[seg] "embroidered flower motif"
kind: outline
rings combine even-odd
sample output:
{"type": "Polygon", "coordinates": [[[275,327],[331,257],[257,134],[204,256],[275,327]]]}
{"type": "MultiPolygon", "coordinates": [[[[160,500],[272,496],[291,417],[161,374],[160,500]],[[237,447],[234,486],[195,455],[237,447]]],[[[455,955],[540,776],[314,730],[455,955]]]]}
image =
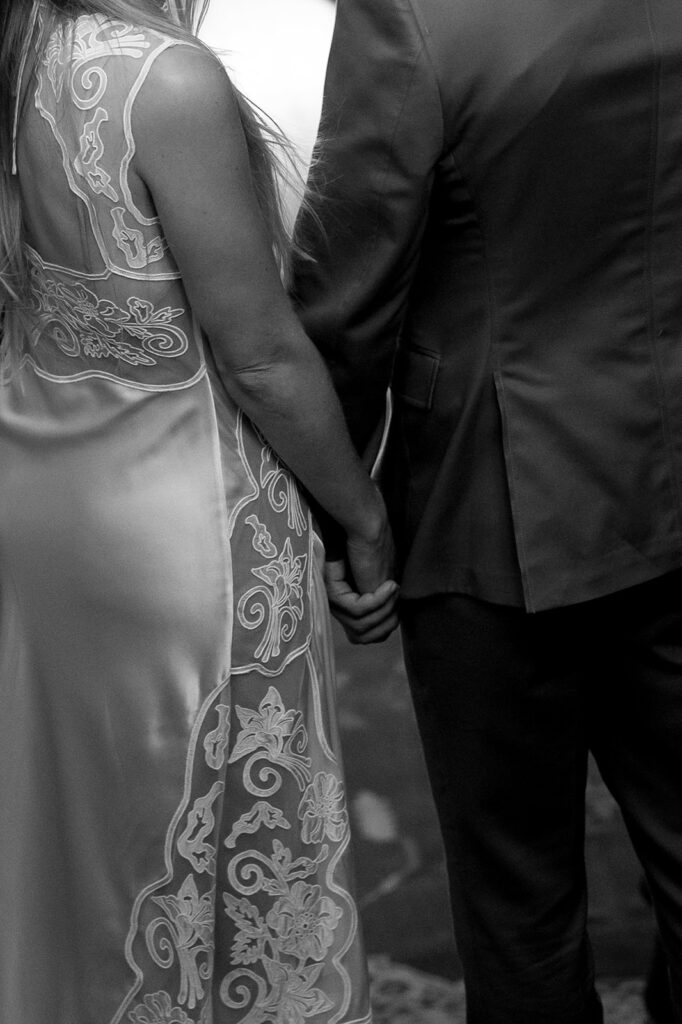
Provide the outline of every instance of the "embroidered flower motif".
{"type": "Polygon", "coordinates": [[[302,824],[301,834],[304,843],[311,844],[321,842],[325,837],[336,843],[341,841],[348,827],[348,816],[345,808],[343,783],[334,775],[322,772],[318,772],[306,790],[299,804],[298,817],[302,824]]]}
{"type": "Polygon", "coordinates": [[[192,875],[188,875],[177,895],[153,896],[153,901],[162,908],[166,918],[157,918],[148,925],[146,932],[147,944],[150,954],[158,966],[166,969],[172,965],[177,954],[181,976],[179,1002],[193,1009],[204,995],[203,981],[209,979],[213,946],[214,902],[211,891],[199,896],[196,882],[192,875]],[[159,943],[157,936],[160,929],[167,931],[171,937],[164,936],[159,943]],[[198,961],[202,955],[207,958],[201,967],[198,961]]]}
{"type": "Polygon", "coordinates": [[[297,718],[300,718],[300,713],[293,709],[285,710],[280,694],[275,687],[269,687],[266,696],[260,701],[258,711],[237,706],[235,710],[242,727],[229,759],[232,763],[247,754],[261,749],[265,750],[273,760],[283,751],[285,741],[293,732],[297,718]]]}
{"type": "Polygon", "coordinates": [[[158,357],[173,358],[183,355],[189,348],[187,334],[171,322],[184,314],[184,310],[169,307],[155,308],[152,303],[133,296],[127,300],[127,310],[106,299],[100,298],[82,282],[68,284],[50,277],[35,263],[31,268],[33,311],[37,320],[32,337],[34,346],[45,339],[53,340],[60,350],[69,357],[112,358],[134,366],[155,366],[158,357]]]}
{"type": "Polygon", "coordinates": [[[322,896],[320,886],[298,881],[292,886],[289,894],[278,899],[267,916],[267,924],[279,936],[281,952],[296,956],[302,964],[307,960],[322,961],[334,940],[334,932],[342,915],[342,910],[327,896],[322,896]]]}
{"type": "Polygon", "coordinates": [[[253,568],[251,573],[262,580],[265,585],[251,588],[240,599],[237,610],[240,623],[247,629],[252,630],[259,627],[267,620],[265,633],[255,652],[255,657],[266,663],[280,654],[282,642],[289,642],[295,635],[298,622],[302,621],[304,612],[304,601],[303,582],[307,561],[307,555],[294,556],[290,537],[286,538],[281,554],[266,565],[253,568]],[[264,598],[264,602],[256,600],[259,596],[264,598]]]}
{"type": "Polygon", "coordinates": [[[301,619],[303,612],[303,592],[301,584],[307,559],[305,555],[294,556],[290,539],[288,536],[280,557],[264,566],[255,568],[253,572],[273,588],[277,605],[292,611],[301,619]]]}
{"type": "Polygon", "coordinates": [[[317,964],[296,970],[290,966],[265,959],[264,963],[267,975],[272,987],[262,1007],[274,1024],[302,1024],[307,1019],[332,1008],[333,1004],[323,992],[314,986],[321,972],[322,966],[317,964]]]}
{"type": "Polygon", "coordinates": [[[193,1024],[193,1022],[181,1008],[172,1005],[170,996],[164,990],[156,993],[145,996],[143,1002],[128,1013],[129,1020],[134,1024],[193,1024]]]}
{"type": "Polygon", "coordinates": [[[254,795],[267,796],[279,789],[282,779],[272,770],[274,782],[268,787],[257,787],[247,779],[255,760],[265,759],[290,771],[302,789],[310,779],[310,759],[299,752],[307,747],[308,737],[302,722],[301,712],[297,710],[285,710],[280,694],[275,687],[270,687],[256,710],[236,706],[235,710],[242,727],[229,757],[229,763],[233,763],[247,755],[251,755],[244,771],[245,785],[254,795]]]}

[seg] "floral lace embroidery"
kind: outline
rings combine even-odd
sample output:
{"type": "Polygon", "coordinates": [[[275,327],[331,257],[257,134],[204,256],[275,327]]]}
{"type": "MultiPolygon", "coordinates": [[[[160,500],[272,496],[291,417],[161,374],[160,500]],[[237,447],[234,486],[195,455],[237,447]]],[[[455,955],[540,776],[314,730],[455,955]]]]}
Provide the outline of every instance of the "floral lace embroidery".
{"type": "Polygon", "coordinates": [[[250,571],[264,583],[248,590],[240,599],[237,610],[240,623],[247,629],[254,630],[266,623],[263,637],[255,651],[255,658],[266,663],[280,654],[282,642],[289,641],[295,633],[299,622],[303,619],[304,608],[302,583],[307,559],[306,555],[294,556],[290,539],[288,537],[280,554],[265,565],[255,567],[250,571]]]}
{"type": "MultiPolygon", "coordinates": [[[[145,34],[123,21],[113,21],[95,17],[78,19],[73,36],[67,25],[59,25],[48,42],[44,59],[44,64],[56,99],[60,101],[66,80],[71,76],[74,83],[78,83],[78,77],[84,66],[91,61],[108,57],[113,52],[140,59],[151,46],[145,34]]],[[[93,67],[80,77],[84,90],[82,94],[75,93],[74,97],[82,109],[89,109],[99,102],[106,90],[107,78],[101,67],[93,67]]]]}
{"type": "MultiPolygon", "coordinates": [[[[120,203],[119,192],[114,188],[112,175],[101,164],[107,159],[100,126],[109,120],[109,112],[100,104],[108,90],[109,78],[103,66],[97,63],[115,55],[141,60],[152,45],[145,35],[126,23],[113,23],[95,18],[80,18],[73,24],[73,52],[65,28],[60,26],[49,41],[43,63],[56,100],[60,100],[67,83],[74,106],[83,112],[94,110],[92,117],[84,122],[80,134],[78,152],[71,157],[73,171],[95,197],[105,197],[113,203],[120,203]]],[[[158,233],[146,241],[143,231],[126,224],[127,209],[119,205],[110,210],[112,222],[111,235],[129,268],[139,270],[163,258],[167,250],[166,242],[158,233]]],[[[53,131],[58,133],[58,125],[54,122],[53,131]]],[[[121,158],[114,161],[117,169],[121,158]]]]}
{"type": "Polygon", "coordinates": [[[264,773],[272,779],[271,784],[260,786],[253,781],[252,772],[257,762],[265,760],[269,766],[276,765],[290,772],[299,782],[306,780],[311,763],[310,759],[301,755],[300,750],[306,749],[308,737],[299,711],[285,709],[277,689],[271,686],[261,702],[257,711],[236,706],[235,710],[242,726],[229,759],[231,764],[245,757],[249,758],[243,770],[243,779],[246,790],[260,797],[268,797],[280,788],[281,776],[271,766],[264,773]]]}
{"type": "Polygon", "coordinates": [[[152,208],[147,217],[136,207],[127,173],[135,148],[131,124],[132,104],[157,56],[177,41],[160,33],[140,29],[128,23],[94,15],[84,15],[60,25],[51,36],[37,75],[35,104],[59,148],[60,165],[79,206],[86,210],[84,222],[89,233],[87,263],[91,267],[93,242],[102,260],[101,274],[96,260],[91,274],[82,274],[72,268],[43,263],[37,252],[26,247],[33,271],[33,311],[36,315],[29,363],[52,379],[81,379],[91,374],[112,378],[133,386],[152,389],[179,388],[194,382],[205,372],[202,343],[180,284],[180,276],[152,208]],[[71,361],[82,366],[67,367],[71,361]]]}
{"type": "Polygon", "coordinates": [[[260,485],[265,491],[272,508],[277,512],[287,512],[287,523],[290,530],[294,530],[297,536],[302,536],[306,526],[306,521],[297,487],[290,472],[283,467],[270,447],[264,443],[261,455],[260,478],[260,485]]]}
{"type": "Polygon", "coordinates": [[[125,309],[108,299],[100,297],[81,280],[71,285],[47,275],[34,265],[32,269],[32,299],[36,325],[33,332],[33,344],[49,336],[64,355],[74,358],[84,355],[90,358],[120,360],[130,365],[155,366],[159,358],[176,358],[185,354],[189,346],[187,334],[172,322],[183,316],[185,311],[166,306],[156,310],[150,301],[134,296],[129,297],[125,309]]]}
{"type": "Polygon", "coordinates": [[[128,1016],[132,1024],[194,1024],[180,1007],[172,1006],[170,996],[165,992],[158,992],[146,996],[142,1004],[138,1005],[128,1016]]]}
{"type": "MultiPolygon", "coordinates": [[[[350,838],[344,786],[313,695],[306,707],[301,695],[319,685],[311,653],[312,631],[307,617],[312,596],[312,531],[292,477],[254,431],[244,431],[241,416],[242,457],[254,487],[232,521],[231,540],[258,555],[257,564],[235,562],[235,594],[242,593],[234,623],[252,643],[239,649],[244,660],[234,662],[232,682],[215,693],[199,720],[188,795],[169,835],[173,871],[149,893],[142,905],[135,960],[147,992],[126,1011],[130,1024],[168,1024],[200,1024],[214,1024],[213,998],[235,1024],[336,1024],[347,1019],[353,992],[344,960],[357,939],[357,916],[342,865],[350,838]],[[219,937],[220,958],[215,955],[214,934],[219,937]],[[163,976],[172,970],[175,987],[163,976]],[[290,513],[300,507],[302,519],[290,513]]],[[[352,1019],[371,1020],[365,1005],[352,1019]]]]}
{"type": "Polygon", "coordinates": [[[304,794],[298,809],[298,816],[302,823],[302,839],[304,843],[315,844],[326,838],[335,843],[341,842],[348,828],[348,816],[345,807],[344,785],[336,775],[322,772],[318,772],[304,794]]]}
{"type": "Polygon", "coordinates": [[[85,124],[81,138],[81,144],[79,153],[74,162],[75,169],[87,182],[92,192],[97,195],[104,194],[114,202],[119,202],[119,194],[112,184],[112,177],[99,165],[104,152],[104,146],[100,131],[101,125],[109,119],[107,112],[102,107],[98,107],[92,119],[85,124]]]}
{"type": "MultiPolygon", "coordinates": [[[[277,688],[270,686],[257,708],[235,706],[234,711],[241,725],[230,754],[229,763],[247,759],[243,771],[246,791],[272,796],[283,791],[282,769],[290,774],[299,793],[298,818],[302,823],[301,840],[312,852],[298,855],[275,834],[291,832],[291,826],[280,808],[261,798],[234,825],[223,846],[236,852],[227,861],[221,897],[224,912],[234,925],[231,953],[232,968],[219,983],[220,1000],[228,1009],[246,1011],[241,1024],[303,1024],[309,1018],[333,1008],[333,1001],[317,983],[330,951],[338,942],[336,934],[347,912],[331,893],[343,891],[320,884],[322,866],[335,862],[348,843],[348,821],[342,782],[332,771],[311,772],[311,759],[304,754],[310,744],[298,710],[286,707],[277,688]],[[275,833],[269,853],[252,846],[237,852],[239,838],[256,835],[263,829],[275,833]],[[252,777],[257,759],[269,766],[269,774],[259,773],[260,785],[252,777]],[[265,896],[271,901],[266,909],[254,900],[265,896]]],[[[185,1011],[197,1010],[208,996],[206,985],[214,971],[213,932],[216,909],[213,885],[201,893],[194,873],[189,873],[177,891],[151,897],[160,911],[145,928],[146,945],[153,962],[165,971],[177,964],[180,983],[174,1000],[165,990],[148,995],[127,1014],[132,1024],[195,1024],[185,1011]]],[[[215,831],[214,802],[222,794],[223,784],[216,781],[205,798],[194,801],[176,846],[198,875],[215,873],[215,849],[209,838],[215,831]],[[196,833],[206,854],[197,864],[197,842],[186,841],[196,833]]]]}
{"type": "Polygon", "coordinates": [[[164,969],[172,966],[177,955],[180,971],[180,986],[177,999],[179,1003],[193,1009],[205,994],[203,982],[211,978],[212,969],[213,933],[215,910],[211,892],[200,895],[194,877],[188,874],[176,896],[153,896],[153,901],[160,906],[165,916],[156,918],[146,929],[147,946],[156,964],[164,969]],[[164,932],[162,940],[157,939],[160,931],[164,932]]]}

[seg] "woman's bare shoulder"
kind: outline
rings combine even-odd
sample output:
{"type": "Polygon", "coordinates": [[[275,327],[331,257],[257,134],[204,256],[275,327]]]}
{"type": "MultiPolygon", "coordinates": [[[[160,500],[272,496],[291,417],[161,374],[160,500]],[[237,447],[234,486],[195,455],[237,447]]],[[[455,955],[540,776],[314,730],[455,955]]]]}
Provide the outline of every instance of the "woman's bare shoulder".
{"type": "Polygon", "coordinates": [[[174,41],[156,57],[149,73],[138,102],[152,114],[164,113],[182,115],[183,111],[203,116],[213,109],[232,105],[233,99],[233,88],[225,68],[214,54],[199,43],[174,41]]]}
{"type": "Polygon", "coordinates": [[[201,45],[183,42],[170,45],[155,59],[146,79],[136,98],[132,114],[132,128],[136,142],[136,165],[142,176],[160,161],[178,158],[181,153],[194,149],[195,158],[229,144],[243,133],[234,91],[226,70],[217,58],[201,45]]]}

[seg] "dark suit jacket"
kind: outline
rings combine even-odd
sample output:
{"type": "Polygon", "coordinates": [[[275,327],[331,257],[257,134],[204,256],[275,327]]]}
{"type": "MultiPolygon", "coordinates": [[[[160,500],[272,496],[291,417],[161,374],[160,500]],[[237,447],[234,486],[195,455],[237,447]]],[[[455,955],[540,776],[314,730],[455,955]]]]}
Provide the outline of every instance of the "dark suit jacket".
{"type": "Polygon", "coordinates": [[[296,263],[294,290],[306,328],[328,361],[357,443],[363,446],[381,413],[390,375],[396,404],[387,465],[389,499],[404,560],[403,592],[408,598],[453,590],[537,610],[584,600],[632,585],[682,565],[682,4],[675,0],[339,0],[326,86],[317,178],[323,236],[308,212],[299,218],[299,237],[316,259],[296,263]]]}

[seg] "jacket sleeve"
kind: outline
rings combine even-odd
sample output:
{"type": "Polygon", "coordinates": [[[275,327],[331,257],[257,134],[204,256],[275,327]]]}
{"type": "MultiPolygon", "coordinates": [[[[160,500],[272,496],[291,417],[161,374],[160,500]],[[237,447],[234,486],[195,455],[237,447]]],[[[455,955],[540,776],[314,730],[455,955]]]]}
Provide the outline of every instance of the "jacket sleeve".
{"type": "Polygon", "coordinates": [[[384,412],[385,398],[397,341],[427,216],[435,168],[443,147],[443,124],[439,91],[427,49],[428,35],[416,21],[410,0],[339,0],[326,78],[320,131],[313,159],[308,202],[302,209],[296,227],[296,245],[305,253],[295,257],[292,278],[293,297],[307,331],[327,361],[358,449],[364,450],[384,412]]]}

